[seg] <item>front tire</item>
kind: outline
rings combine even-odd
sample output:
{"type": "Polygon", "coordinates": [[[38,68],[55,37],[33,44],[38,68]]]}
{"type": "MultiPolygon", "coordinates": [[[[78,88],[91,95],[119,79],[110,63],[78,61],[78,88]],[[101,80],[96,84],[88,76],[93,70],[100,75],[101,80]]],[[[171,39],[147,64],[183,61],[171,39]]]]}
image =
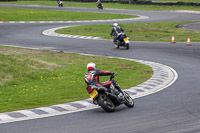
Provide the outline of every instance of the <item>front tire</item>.
{"type": "Polygon", "coordinates": [[[126,49],[128,50],[129,48],[129,44],[127,44],[129,43],[125,44],[126,49]]]}
{"type": "Polygon", "coordinates": [[[99,94],[97,101],[100,107],[101,106],[105,111],[110,112],[111,112],[115,111],[115,107],[114,103],[110,100],[106,94],[99,94]]]}
{"type": "Polygon", "coordinates": [[[125,102],[124,104],[128,107],[130,108],[134,107],[134,102],[130,95],[126,92],[124,90],[124,94],[125,102]]]}

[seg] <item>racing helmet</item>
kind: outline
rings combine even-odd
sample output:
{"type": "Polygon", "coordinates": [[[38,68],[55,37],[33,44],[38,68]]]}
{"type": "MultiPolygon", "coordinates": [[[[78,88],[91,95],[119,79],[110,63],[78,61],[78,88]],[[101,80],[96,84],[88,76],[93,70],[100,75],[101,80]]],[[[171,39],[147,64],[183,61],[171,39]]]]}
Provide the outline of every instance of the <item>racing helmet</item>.
{"type": "Polygon", "coordinates": [[[118,23],[114,23],[113,25],[114,27],[118,26],[118,23]]]}
{"type": "Polygon", "coordinates": [[[87,69],[89,70],[96,69],[96,67],[95,63],[91,62],[87,64],[87,69]]]}

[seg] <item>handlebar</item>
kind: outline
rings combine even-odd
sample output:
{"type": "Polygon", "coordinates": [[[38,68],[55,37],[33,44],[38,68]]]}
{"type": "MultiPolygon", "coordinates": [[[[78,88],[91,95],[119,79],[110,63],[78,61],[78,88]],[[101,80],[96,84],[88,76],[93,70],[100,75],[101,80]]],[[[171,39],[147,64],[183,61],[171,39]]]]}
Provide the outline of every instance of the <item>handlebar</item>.
{"type": "Polygon", "coordinates": [[[110,80],[111,80],[116,76],[115,72],[114,74],[110,76],[110,80]]]}

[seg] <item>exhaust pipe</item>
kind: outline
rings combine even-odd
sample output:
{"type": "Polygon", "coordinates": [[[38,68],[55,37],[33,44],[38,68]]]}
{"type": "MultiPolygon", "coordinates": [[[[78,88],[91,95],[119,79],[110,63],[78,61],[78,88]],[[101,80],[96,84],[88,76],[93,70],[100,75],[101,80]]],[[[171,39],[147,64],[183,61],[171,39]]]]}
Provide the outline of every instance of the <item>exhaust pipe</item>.
{"type": "Polygon", "coordinates": [[[108,96],[114,99],[117,99],[118,97],[108,92],[105,92],[108,96]]]}

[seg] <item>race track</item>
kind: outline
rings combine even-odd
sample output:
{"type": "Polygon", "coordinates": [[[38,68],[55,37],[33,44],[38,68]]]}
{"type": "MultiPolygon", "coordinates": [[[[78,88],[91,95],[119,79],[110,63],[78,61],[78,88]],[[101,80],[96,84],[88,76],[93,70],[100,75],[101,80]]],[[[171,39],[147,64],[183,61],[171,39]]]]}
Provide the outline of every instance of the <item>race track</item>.
{"type": "MultiPolygon", "coordinates": [[[[10,23],[0,24],[0,45],[10,45],[26,47],[37,48],[79,53],[92,54],[106,56],[110,56],[126,58],[130,58],[157,62],[171,67],[177,71],[179,77],[175,83],[162,91],[135,100],[135,108],[131,109],[127,109],[127,107],[123,106],[118,107],[114,113],[107,113],[100,109],[99,108],[90,110],[56,116],[10,123],[0,124],[0,133],[93,133],[91,132],[100,133],[153,133],[196,133],[200,132],[200,81],[200,43],[192,43],[192,46],[186,46],[186,42],[173,44],[158,42],[131,42],[129,50],[115,49],[111,40],[100,40],[72,38],[62,38],[46,36],[42,34],[44,30],[57,27],[76,25],[84,25],[106,23],[111,24],[114,22],[110,21],[108,22],[82,22],[74,24],[75,23],[10,23]]],[[[200,15],[195,13],[181,13],[175,12],[153,11],[117,10],[106,9],[100,12],[108,13],[115,13],[139,15],[149,17],[148,19],[120,21],[120,23],[153,22],[196,20],[200,20],[200,15]]],[[[97,9],[69,8],[62,8],[64,10],[95,12],[99,12],[97,9]]],[[[56,10],[60,8],[52,7],[19,6],[21,7],[38,8],[42,8],[56,10]]],[[[0,6],[5,6],[2,3],[0,6]]]]}

